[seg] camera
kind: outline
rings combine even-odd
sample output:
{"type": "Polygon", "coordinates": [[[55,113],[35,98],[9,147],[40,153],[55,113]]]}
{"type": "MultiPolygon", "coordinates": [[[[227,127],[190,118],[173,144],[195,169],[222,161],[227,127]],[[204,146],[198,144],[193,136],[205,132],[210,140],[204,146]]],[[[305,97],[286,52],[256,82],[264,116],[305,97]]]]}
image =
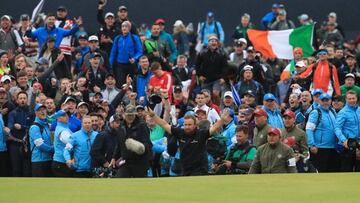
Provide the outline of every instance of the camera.
{"type": "Polygon", "coordinates": [[[348,144],[347,142],[349,149],[349,150],[354,151],[357,149],[360,149],[360,139],[358,138],[349,138],[348,140],[348,144]]]}
{"type": "Polygon", "coordinates": [[[93,171],[93,177],[96,178],[111,178],[115,177],[116,173],[112,168],[111,168],[97,167],[99,168],[94,168],[93,171]]]}

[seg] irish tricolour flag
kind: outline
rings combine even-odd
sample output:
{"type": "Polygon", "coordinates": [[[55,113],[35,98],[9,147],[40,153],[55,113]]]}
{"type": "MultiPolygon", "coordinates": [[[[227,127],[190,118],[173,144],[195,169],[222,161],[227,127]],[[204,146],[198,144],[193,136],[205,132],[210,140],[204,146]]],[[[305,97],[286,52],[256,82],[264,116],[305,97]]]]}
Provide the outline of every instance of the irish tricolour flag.
{"type": "Polygon", "coordinates": [[[311,56],[314,50],[312,45],[313,39],[313,35],[314,25],[307,25],[294,29],[285,30],[279,31],[263,31],[251,29],[247,31],[249,38],[253,45],[256,50],[261,52],[264,56],[270,58],[289,59],[293,59],[293,49],[296,47],[302,47],[303,51],[305,57],[311,56]]]}

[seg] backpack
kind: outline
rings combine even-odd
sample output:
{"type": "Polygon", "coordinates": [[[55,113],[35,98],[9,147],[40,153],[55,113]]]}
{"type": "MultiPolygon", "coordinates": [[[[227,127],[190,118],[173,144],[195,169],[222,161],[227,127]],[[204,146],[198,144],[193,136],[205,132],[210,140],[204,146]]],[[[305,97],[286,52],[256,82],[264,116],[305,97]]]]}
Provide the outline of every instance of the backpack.
{"type": "MultiPolygon", "coordinates": [[[[318,108],[314,108],[316,109],[312,109],[305,117],[304,125],[306,126],[306,124],[308,121],[310,113],[315,110],[318,112],[318,117],[315,125],[315,129],[317,128],[320,123],[322,117],[322,113],[320,109],[318,108]]],[[[337,115],[336,114],[335,110],[331,107],[329,109],[332,113],[333,115],[337,115]]]]}
{"type": "MultiPolygon", "coordinates": [[[[21,148],[20,146],[20,151],[23,156],[27,159],[30,159],[33,151],[35,147],[31,149],[30,137],[29,134],[28,129],[24,138],[24,143],[23,141],[21,148]]],[[[37,125],[40,129],[41,137],[44,130],[44,128],[41,124],[37,122],[33,122],[33,123],[30,127],[30,128],[35,125],[36,127],[37,125]]]]}
{"type": "MultiPolygon", "coordinates": [[[[204,40],[205,30],[206,22],[203,22],[201,28],[201,41],[203,44],[204,40]]],[[[215,28],[215,32],[218,38],[219,39],[220,39],[220,35],[218,25],[218,21],[214,21],[215,25],[214,23],[215,28]]]]}
{"type": "Polygon", "coordinates": [[[221,134],[215,136],[213,136],[207,140],[206,149],[207,147],[207,152],[215,159],[221,157],[219,158],[224,158],[225,154],[227,150],[227,138],[221,134]]]}

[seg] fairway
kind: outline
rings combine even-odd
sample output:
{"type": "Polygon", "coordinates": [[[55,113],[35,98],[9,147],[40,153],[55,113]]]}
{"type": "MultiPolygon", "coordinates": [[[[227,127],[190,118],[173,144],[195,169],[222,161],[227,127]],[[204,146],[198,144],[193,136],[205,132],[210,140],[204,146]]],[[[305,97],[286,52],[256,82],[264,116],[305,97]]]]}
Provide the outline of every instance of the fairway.
{"type": "Polygon", "coordinates": [[[357,194],[359,190],[360,173],[355,173],[343,174],[308,174],[254,175],[190,177],[166,178],[132,179],[61,179],[15,178],[4,178],[0,179],[0,203],[13,203],[17,202],[22,203],[33,203],[77,202],[75,203],[88,202],[100,203],[107,202],[137,202],[141,203],[152,202],[221,202],[274,202],[278,203],[283,202],[359,202],[357,194]]]}

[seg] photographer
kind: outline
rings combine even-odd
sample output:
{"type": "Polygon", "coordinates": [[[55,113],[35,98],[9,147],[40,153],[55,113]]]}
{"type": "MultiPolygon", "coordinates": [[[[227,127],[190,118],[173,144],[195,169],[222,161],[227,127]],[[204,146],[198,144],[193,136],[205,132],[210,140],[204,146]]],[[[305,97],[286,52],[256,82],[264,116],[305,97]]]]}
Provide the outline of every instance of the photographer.
{"type": "Polygon", "coordinates": [[[215,169],[216,173],[221,174],[245,174],[249,171],[251,164],[254,159],[256,152],[256,148],[249,143],[248,138],[248,125],[240,125],[236,127],[236,139],[237,143],[231,147],[229,151],[227,152],[225,160],[219,165],[215,165],[215,169]]]}
{"type": "Polygon", "coordinates": [[[106,126],[106,129],[97,135],[92,146],[91,151],[92,163],[92,167],[93,169],[100,168],[107,168],[111,167],[110,163],[115,150],[116,144],[118,142],[119,136],[123,136],[124,132],[120,126],[121,119],[119,115],[118,114],[114,114],[114,115],[110,117],[108,126],[106,126]]]}
{"type": "Polygon", "coordinates": [[[358,101],[356,92],[349,90],[346,94],[346,104],[344,108],[337,114],[335,128],[335,132],[340,144],[344,147],[340,155],[341,169],[342,172],[353,172],[355,167],[358,171],[359,165],[356,161],[356,153],[358,146],[354,148],[349,144],[349,140],[351,139],[358,142],[360,133],[360,109],[357,103],[358,101]]]}

